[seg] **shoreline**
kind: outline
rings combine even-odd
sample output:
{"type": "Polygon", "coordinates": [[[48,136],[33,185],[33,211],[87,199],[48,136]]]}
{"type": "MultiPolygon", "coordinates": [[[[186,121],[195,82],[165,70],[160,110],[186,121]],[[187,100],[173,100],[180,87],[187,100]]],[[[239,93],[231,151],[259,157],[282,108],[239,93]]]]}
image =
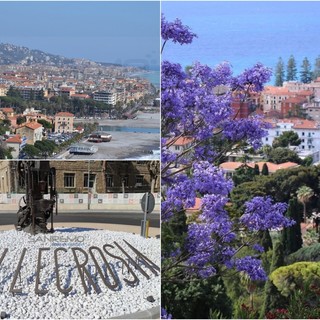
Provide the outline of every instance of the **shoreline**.
{"type": "MultiPolygon", "coordinates": [[[[87,120],[86,118],[85,122],[99,122],[98,127],[108,126],[117,127],[150,128],[159,128],[159,133],[145,132],[107,131],[112,135],[112,141],[96,143],[88,142],[87,139],[80,141],[81,144],[98,147],[98,151],[91,155],[76,155],[65,152],[60,160],[66,159],[85,160],[99,160],[103,159],[110,160],[160,160],[160,113],[149,113],[139,112],[136,119],[121,120],[101,119],[97,120],[95,119],[87,120]],[[153,150],[157,152],[153,155],[153,150]]],[[[76,119],[76,122],[81,122],[82,119],[76,119]]]]}

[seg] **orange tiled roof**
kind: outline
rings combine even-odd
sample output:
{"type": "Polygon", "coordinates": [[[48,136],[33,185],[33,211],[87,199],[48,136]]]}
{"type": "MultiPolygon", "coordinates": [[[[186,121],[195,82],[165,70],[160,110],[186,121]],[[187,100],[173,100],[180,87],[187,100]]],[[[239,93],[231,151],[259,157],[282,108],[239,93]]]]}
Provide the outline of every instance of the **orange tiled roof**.
{"type": "Polygon", "coordinates": [[[26,127],[31,129],[34,130],[39,128],[43,126],[39,123],[37,122],[29,122],[25,124],[26,127]]]}
{"type": "Polygon", "coordinates": [[[21,143],[21,137],[19,134],[8,138],[6,141],[8,143],[21,143]]]}
{"type": "Polygon", "coordinates": [[[6,113],[13,113],[14,112],[13,108],[1,108],[2,111],[6,113]]]}
{"type": "MultiPolygon", "coordinates": [[[[181,137],[177,139],[173,144],[175,146],[183,146],[193,142],[194,140],[193,138],[187,137],[181,137]]],[[[175,138],[168,140],[168,145],[173,139],[175,138]]]]}
{"type": "Polygon", "coordinates": [[[60,112],[55,115],[56,116],[57,116],[62,117],[60,116],[69,117],[74,117],[74,114],[67,112],[60,112]]]}
{"type": "MultiPolygon", "coordinates": [[[[255,162],[251,162],[246,164],[253,169],[256,163],[259,167],[260,172],[261,171],[264,164],[265,163],[267,165],[269,172],[275,172],[278,171],[276,170],[293,168],[299,166],[297,163],[291,162],[287,162],[280,164],[276,164],[269,162],[258,162],[254,163],[255,162]]],[[[233,171],[244,165],[242,162],[225,162],[220,165],[220,169],[221,168],[227,171],[233,171]]]]}

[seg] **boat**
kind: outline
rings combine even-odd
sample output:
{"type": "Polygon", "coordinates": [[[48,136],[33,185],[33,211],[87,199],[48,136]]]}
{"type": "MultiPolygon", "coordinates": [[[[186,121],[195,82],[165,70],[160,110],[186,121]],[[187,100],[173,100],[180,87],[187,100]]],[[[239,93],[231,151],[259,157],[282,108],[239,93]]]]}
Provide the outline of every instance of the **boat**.
{"type": "Polygon", "coordinates": [[[100,143],[101,142],[110,142],[112,138],[112,135],[108,133],[101,131],[97,132],[95,132],[89,135],[88,140],[88,142],[100,143]]]}
{"type": "Polygon", "coordinates": [[[69,151],[70,154],[88,154],[90,155],[95,153],[99,150],[98,149],[96,146],[84,144],[78,143],[80,144],[75,144],[70,146],[69,151]]]}

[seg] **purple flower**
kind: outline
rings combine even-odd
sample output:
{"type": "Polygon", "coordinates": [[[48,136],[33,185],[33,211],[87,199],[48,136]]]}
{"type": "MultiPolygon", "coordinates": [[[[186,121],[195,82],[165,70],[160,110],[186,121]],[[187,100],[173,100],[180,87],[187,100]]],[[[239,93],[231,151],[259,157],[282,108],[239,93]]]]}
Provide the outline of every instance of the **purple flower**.
{"type": "Polygon", "coordinates": [[[243,258],[235,259],[234,263],[235,267],[238,271],[246,273],[250,278],[252,280],[263,280],[263,281],[267,280],[267,276],[261,264],[261,260],[248,256],[243,258]]]}
{"type": "Polygon", "coordinates": [[[166,309],[162,308],[161,309],[161,319],[172,319],[172,315],[168,313],[167,313],[166,309]]]}
{"type": "Polygon", "coordinates": [[[246,203],[245,206],[246,207],[244,215],[240,218],[240,222],[245,225],[248,229],[252,231],[265,230],[275,229],[279,228],[292,226],[296,222],[294,220],[290,220],[283,215],[287,208],[287,204],[283,203],[273,203],[273,200],[269,197],[256,197],[246,203]]]}
{"type": "Polygon", "coordinates": [[[163,14],[162,13],[161,22],[161,33],[162,39],[166,41],[171,39],[174,43],[185,44],[191,43],[194,37],[197,35],[190,31],[190,27],[182,25],[182,22],[178,19],[177,19],[173,22],[167,22],[163,14]]]}

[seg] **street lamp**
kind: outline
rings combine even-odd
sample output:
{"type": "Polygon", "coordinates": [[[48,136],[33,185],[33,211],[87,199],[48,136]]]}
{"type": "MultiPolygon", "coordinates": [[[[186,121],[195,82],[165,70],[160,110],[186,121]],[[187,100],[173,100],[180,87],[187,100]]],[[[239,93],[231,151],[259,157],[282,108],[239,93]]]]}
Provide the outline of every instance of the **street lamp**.
{"type": "Polygon", "coordinates": [[[88,171],[87,184],[88,200],[88,210],[90,210],[90,203],[91,199],[90,188],[90,160],[88,160],[88,171]]]}

